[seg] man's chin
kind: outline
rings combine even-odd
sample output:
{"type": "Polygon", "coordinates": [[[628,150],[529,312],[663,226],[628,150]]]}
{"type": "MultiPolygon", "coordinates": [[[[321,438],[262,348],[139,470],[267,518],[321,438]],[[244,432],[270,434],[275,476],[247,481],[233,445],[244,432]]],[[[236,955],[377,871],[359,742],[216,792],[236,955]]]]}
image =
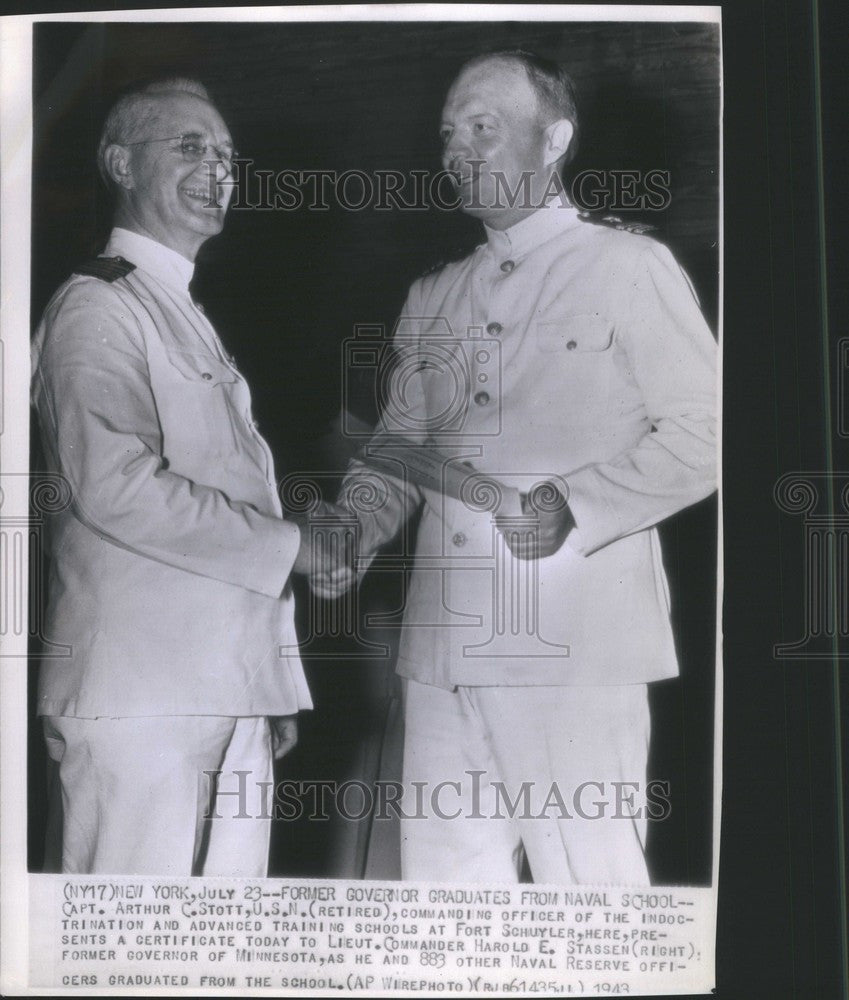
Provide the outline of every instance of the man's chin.
{"type": "Polygon", "coordinates": [[[455,195],[460,209],[469,215],[484,217],[489,215],[493,211],[495,198],[493,191],[489,191],[478,182],[468,182],[456,186],[455,195]]]}
{"type": "Polygon", "coordinates": [[[225,216],[225,208],[209,207],[191,211],[186,219],[187,224],[193,231],[210,236],[218,234],[223,228],[225,216]]]}
{"type": "Polygon", "coordinates": [[[485,222],[493,215],[493,211],[492,207],[482,202],[478,196],[470,194],[467,198],[458,198],[459,202],[458,206],[460,211],[480,221],[485,222]]]}

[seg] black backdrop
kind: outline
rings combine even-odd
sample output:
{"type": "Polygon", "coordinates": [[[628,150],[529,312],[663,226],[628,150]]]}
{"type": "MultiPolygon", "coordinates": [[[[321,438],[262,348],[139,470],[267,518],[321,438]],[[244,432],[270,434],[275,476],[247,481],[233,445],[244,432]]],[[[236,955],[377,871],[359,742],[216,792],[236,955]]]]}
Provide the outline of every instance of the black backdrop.
{"type": "MultiPolygon", "coordinates": [[[[724,370],[725,582],[724,801],[718,947],[719,996],[838,997],[846,986],[844,845],[840,839],[845,819],[839,761],[845,750],[845,684],[827,663],[774,661],[773,644],[802,634],[804,618],[802,538],[798,521],[780,513],[773,501],[775,479],[788,470],[839,467],[847,451],[833,424],[841,383],[826,369],[847,313],[847,287],[835,265],[846,248],[845,191],[836,168],[845,98],[840,88],[845,62],[845,9],[841,4],[767,1],[724,4],[725,164],[725,357],[724,370]],[[818,124],[823,128],[824,176],[818,156],[818,124]],[[829,85],[817,94],[820,67],[829,85]]],[[[93,29],[43,27],[35,87],[40,109],[54,107],[55,121],[41,119],[36,141],[33,302],[37,310],[74,261],[97,245],[99,224],[90,212],[96,186],[89,158],[110,86],[137,73],[185,65],[191,53],[231,119],[239,144],[254,155],[276,142],[307,148],[333,166],[356,147],[370,149],[381,168],[409,156],[416,168],[434,164],[433,132],[441,91],[458,60],[479,42],[524,42],[551,51],[551,27],[517,25],[447,27],[428,52],[377,48],[370,25],[350,29],[373,67],[350,88],[333,82],[356,51],[339,43],[336,27],[315,32],[328,50],[323,89],[296,78],[308,57],[301,46],[286,46],[286,60],[278,59],[264,31],[254,56],[289,84],[285,90],[267,89],[250,61],[240,63],[230,42],[247,29],[227,29],[216,46],[168,44],[176,29],[157,34],[149,50],[111,47],[102,36],[75,56],[75,66],[47,101],[44,94],[79,40],[93,29]],[[375,88],[385,109],[404,94],[400,115],[338,113],[375,88]],[[380,90],[375,65],[393,69],[391,85],[380,90]],[[268,126],[276,113],[285,124],[277,137],[268,126]],[[227,77],[242,100],[228,105],[227,77]],[[381,134],[390,141],[372,147],[367,137],[381,134]],[[246,131],[256,109],[257,133],[246,131]]],[[[216,322],[251,380],[265,431],[287,469],[308,465],[294,437],[316,435],[335,405],[336,355],[326,364],[319,350],[349,334],[353,316],[390,322],[411,277],[467,235],[458,218],[382,218],[379,237],[365,241],[366,217],[326,223],[310,218],[308,234],[288,216],[265,220],[254,212],[210,245],[199,294],[211,303],[216,322]],[[306,345],[292,378],[293,345],[306,345]],[[280,365],[273,365],[268,347],[280,344],[280,365]],[[247,325],[245,311],[254,301],[263,303],[247,325]]],[[[584,66],[605,67],[596,74],[577,72],[588,122],[611,165],[631,167],[653,137],[668,135],[670,102],[681,110],[692,106],[656,72],[653,86],[633,86],[645,66],[641,48],[597,46],[587,37],[584,66]]],[[[709,210],[690,205],[684,226],[662,231],[695,280],[709,317],[715,301],[709,210]]],[[[708,514],[700,527],[688,529],[691,549],[669,567],[694,583],[700,571],[689,566],[694,549],[703,560],[708,514]]],[[[680,116],[696,133],[693,145],[708,155],[714,114],[680,116]]],[[[704,171],[691,189],[711,201],[704,171]]],[[[682,177],[683,161],[673,169],[673,187],[682,177]]],[[[705,630],[704,610],[691,618],[705,630]]]]}

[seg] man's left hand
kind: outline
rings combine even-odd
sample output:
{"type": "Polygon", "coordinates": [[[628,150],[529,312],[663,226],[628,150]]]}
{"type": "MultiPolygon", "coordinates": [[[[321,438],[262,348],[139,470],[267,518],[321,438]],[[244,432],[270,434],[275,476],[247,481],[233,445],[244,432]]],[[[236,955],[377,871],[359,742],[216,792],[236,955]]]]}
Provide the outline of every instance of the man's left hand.
{"type": "Polygon", "coordinates": [[[272,744],[272,751],[274,760],[280,760],[297,745],[298,732],[296,715],[279,717],[269,717],[269,722],[272,744]]]}
{"type": "Polygon", "coordinates": [[[566,500],[554,484],[548,481],[535,488],[531,495],[522,494],[521,501],[524,524],[518,523],[516,518],[505,520],[503,516],[496,516],[496,525],[504,535],[508,546],[517,559],[534,560],[551,555],[558,551],[576,523],[566,500]]]}

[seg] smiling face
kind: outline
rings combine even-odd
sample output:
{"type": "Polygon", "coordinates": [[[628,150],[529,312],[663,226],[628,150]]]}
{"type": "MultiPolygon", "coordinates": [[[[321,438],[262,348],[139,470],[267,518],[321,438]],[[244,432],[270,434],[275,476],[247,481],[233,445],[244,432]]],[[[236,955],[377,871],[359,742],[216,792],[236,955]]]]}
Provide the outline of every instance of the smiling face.
{"type": "Polygon", "coordinates": [[[112,175],[119,185],[120,199],[117,223],[154,239],[193,261],[203,242],[221,231],[232,190],[232,184],[222,183],[229,177],[229,169],[218,157],[232,153],[232,140],[223,119],[209,101],[189,93],[169,93],[156,96],[154,119],[148,123],[139,139],[165,139],[169,137],[196,136],[197,142],[186,147],[190,154],[206,143],[207,149],[198,160],[186,159],[180,138],[153,142],[135,142],[118,148],[121,152],[112,162],[124,166],[117,174],[113,166],[112,175]],[[209,160],[218,160],[217,166],[209,165],[209,160]]]}
{"type": "Polygon", "coordinates": [[[522,65],[515,60],[495,57],[473,64],[461,72],[448,93],[444,107],[440,132],[443,144],[442,162],[444,169],[459,173],[458,195],[462,210],[480,219],[492,228],[504,229],[518,221],[534,206],[539,207],[539,197],[551,176],[551,167],[545,163],[545,129],[541,121],[537,96],[522,65]],[[511,192],[522,191],[522,172],[528,172],[527,189],[532,197],[521,195],[513,206],[509,205],[511,192]]]}

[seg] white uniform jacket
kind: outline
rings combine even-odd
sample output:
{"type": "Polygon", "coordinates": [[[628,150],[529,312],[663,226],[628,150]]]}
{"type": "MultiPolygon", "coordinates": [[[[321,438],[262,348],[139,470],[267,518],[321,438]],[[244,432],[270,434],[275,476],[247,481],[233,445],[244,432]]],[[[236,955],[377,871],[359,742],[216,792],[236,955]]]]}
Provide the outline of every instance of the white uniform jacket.
{"type": "Polygon", "coordinates": [[[297,649],[288,577],[300,542],[297,526],[282,520],[270,451],[253,423],[248,386],[223,351],[213,328],[188,296],[193,265],[155,241],[117,228],[103,254],[123,257],[137,268],[111,282],[92,276],[73,275],[49,302],[33,345],[33,391],[49,468],[67,477],[72,493],[72,506],[51,518],[49,595],[45,631],[49,641],[69,647],[70,656],[47,658],[42,668],[38,709],[41,714],[85,717],[163,715],[283,715],[311,705],[297,649]]]}
{"type": "MultiPolygon", "coordinates": [[[[556,201],[503,233],[487,229],[487,242],[468,257],[414,282],[394,336],[395,360],[382,428],[421,441],[428,439],[499,480],[525,491],[545,479],[558,478],[578,525],[558,552],[535,563],[517,561],[507,549],[484,502],[463,502],[391,477],[385,503],[375,513],[360,513],[362,552],[367,556],[395,534],[415,504],[424,501],[411,584],[406,597],[398,673],[434,685],[604,685],[642,683],[676,675],[678,670],[669,617],[669,596],[655,524],[714,491],[716,470],[716,346],[687,279],[666,247],[646,237],[584,222],[573,208],[556,201]]],[[[346,492],[364,471],[357,463],[350,469],[346,492]]]]}

